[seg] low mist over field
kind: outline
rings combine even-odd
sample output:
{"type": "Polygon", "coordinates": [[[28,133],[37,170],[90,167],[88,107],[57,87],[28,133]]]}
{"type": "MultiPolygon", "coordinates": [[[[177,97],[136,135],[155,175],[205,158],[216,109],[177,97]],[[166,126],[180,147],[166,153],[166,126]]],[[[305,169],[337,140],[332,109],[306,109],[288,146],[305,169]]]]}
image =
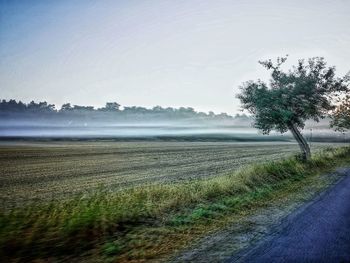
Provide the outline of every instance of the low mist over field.
{"type": "MultiPolygon", "coordinates": [[[[192,140],[226,140],[249,141],[288,141],[292,137],[288,134],[281,135],[275,132],[265,136],[252,126],[252,118],[244,114],[238,114],[231,116],[225,113],[220,114],[199,112],[190,107],[172,108],[164,108],[157,106],[150,109],[135,106],[121,108],[118,103],[106,103],[105,107],[95,109],[94,107],[65,104],[57,111],[55,105],[44,102],[37,103],[33,102],[27,104],[13,100],[8,101],[4,100],[0,103],[0,137],[4,139],[9,138],[53,138],[57,139],[64,138],[87,139],[87,138],[132,139],[192,140]]],[[[347,141],[350,136],[329,129],[329,119],[318,122],[309,122],[304,131],[309,140],[347,141]]]]}

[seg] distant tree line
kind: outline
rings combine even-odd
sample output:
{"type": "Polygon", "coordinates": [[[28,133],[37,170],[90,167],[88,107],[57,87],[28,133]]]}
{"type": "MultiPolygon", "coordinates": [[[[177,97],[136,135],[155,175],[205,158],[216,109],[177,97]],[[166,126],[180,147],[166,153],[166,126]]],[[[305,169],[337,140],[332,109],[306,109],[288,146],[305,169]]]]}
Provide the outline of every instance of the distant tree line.
{"type": "Polygon", "coordinates": [[[71,103],[64,103],[59,110],[55,105],[47,102],[35,102],[25,103],[11,99],[9,100],[1,100],[0,105],[0,111],[1,117],[9,117],[16,115],[31,117],[35,116],[38,117],[51,117],[55,116],[75,119],[80,117],[95,119],[104,119],[113,118],[126,120],[143,119],[164,119],[168,120],[187,119],[216,120],[225,120],[227,121],[237,119],[244,121],[249,121],[249,117],[244,114],[241,115],[231,116],[226,113],[215,114],[214,112],[205,113],[196,111],[190,107],[183,107],[177,108],[156,106],[150,109],[143,107],[133,106],[121,108],[120,104],[116,102],[107,102],[104,107],[98,108],[91,106],[71,105],[71,103]]]}
{"type": "Polygon", "coordinates": [[[20,101],[16,102],[18,101],[12,99],[8,101],[4,100],[3,99],[0,103],[0,111],[3,112],[56,112],[55,105],[53,104],[49,104],[46,102],[41,102],[37,103],[33,101],[29,102],[31,103],[26,104],[20,101]]]}

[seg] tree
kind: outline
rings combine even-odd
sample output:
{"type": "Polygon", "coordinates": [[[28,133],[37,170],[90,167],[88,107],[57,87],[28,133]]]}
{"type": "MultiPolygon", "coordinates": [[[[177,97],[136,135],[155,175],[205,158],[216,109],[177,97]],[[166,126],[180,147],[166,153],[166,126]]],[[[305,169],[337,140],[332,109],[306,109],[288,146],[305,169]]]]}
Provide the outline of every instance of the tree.
{"type": "Polygon", "coordinates": [[[12,99],[7,102],[6,100],[2,100],[0,103],[0,113],[1,111],[8,112],[25,112],[26,108],[26,106],[22,101],[16,102],[16,100],[12,100],[12,99]]]}
{"type": "Polygon", "coordinates": [[[100,110],[105,111],[111,111],[109,112],[119,111],[119,107],[122,106],[116,102],[108,102],[104,105],[106,106],[100,110]]]}
{"type": "Polygon", "coordinates": [[[276,64],[270,60],[258,62],[272,73],[268,84],[260,80],[244,82],[241,88],[241,93],[237,96],[240,100],[244,109],[248,110],[254,117],[254,126],[263,131],[264,134],[269,134],[271,130],[276,130],[283,133],[289,130],[299,145],[304,160],[310,159],[311,154],[309,145],[299,130],[304,128],[305,120],[312,119],[318,122],[320,118],[324,118],[334,108],[333,100],[342,93],[349,91],[349,85],[350,75],[348,74],[341,78],[335,76],[335,67],[327,67],[323,58],[317,57],[311,58],[307,60],[299,60],[297,65],[286,71],[281,70],[281,65],[286,61],[287,57],[277,58],[276,64]]]}
{"type": "Polygon", "coordinates": [[[350,95],[347,95],[344,99],[342,103],[335,108],[331,115],[332,120],[331,123],[331,127],[335,128],[336,130],[344,132],[346,130],[350,130],[350,95]]]}
{"type": "Polygon", "coordinates": [[[27,105],[27,109],[33,112],[54,112],[55,110],[55,105],[53,104],[48,104],[46,101],[42,102],[36,103],[33,101],[32,101],[27,105]]]}
{"type": "Polygon", "coordinates": [[[94,111],[94,107],[92,106],[86,106],[74,105],[73,110],[83,112],[90,112],[94,111]]]}
{"type": "Polygon", "coordinates": [[[60,111],[71,111],[73,108],[70,103],[67,103],[63,104],[60,111]]]}

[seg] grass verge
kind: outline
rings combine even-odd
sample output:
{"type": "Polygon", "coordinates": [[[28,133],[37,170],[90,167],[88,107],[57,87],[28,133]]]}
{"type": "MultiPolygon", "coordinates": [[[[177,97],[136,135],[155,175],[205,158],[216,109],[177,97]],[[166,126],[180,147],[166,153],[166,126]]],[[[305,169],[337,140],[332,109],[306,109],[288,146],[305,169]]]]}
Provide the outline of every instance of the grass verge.
{"type": "Polygon", "coordinates": [[[331,169],[342,163],[350,162],[350,147],[344,147],[336,149],[328,149],[317,154],[307,163],[300,162],[297,158],[293,158],[247,167],[230,175],[204,180],[197,180],[184,183],[168,184],[159,184],[137,187],[118,192],[109,192],[102,189],[93,195],[77,197],[69,200],[61,201],[53,201],[43,205],[34,204],[8,211],[0,211],[0,242],[1,256],[8,259],[23,259],[28,260],[44,258],[63,258],[80,256],[97,260],[139,261],[164,258],[194,239],[218,227],[221,223],[220,218],[226,217],[254,207],[259,201],[272,197],[275,193],[311,176],[331,169]]]}

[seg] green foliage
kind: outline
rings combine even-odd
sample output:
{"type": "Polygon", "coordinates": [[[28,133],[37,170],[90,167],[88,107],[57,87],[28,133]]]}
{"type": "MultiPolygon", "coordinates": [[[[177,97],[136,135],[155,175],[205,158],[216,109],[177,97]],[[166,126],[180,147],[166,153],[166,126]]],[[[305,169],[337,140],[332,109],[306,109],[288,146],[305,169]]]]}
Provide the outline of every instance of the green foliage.
{"type": "Polygon", "coordinates": [[[335,128],[335,129],[339,131],[343,131],[350,130],[350,95],[347,95],[344,99],[341,104],[336,107],[332,114],[332,119],[331,126],[335,128]]]}
{"type": "Polygon", "coordinates": [[[115,241],[113,242],[108,242],[104,245],[102,249],[104,254],[108,256],[118,255],[117,254],[122,250],[122,246],[117,242],[115,241]]]}
{"type": "Polygon", "coordinates": [[[259,62],[266,68],[272,71],[269,85],[260,80],[256,81],[249,81],[244,83],[241,88],[241,92],[238,96],[242,103],[244,108],[254,115],[255,123],[255,127],[267,134],[274,129],[282,133],[286,132],[293,125],[298,128],[303,128],[306,119],[312,119],[318,122],[320,118],[324,118],[330,110],[335,109],[331,101],[341,93],[349,91],[350,74],[338,79],[335,75],[335,67],[327,67],[323,58],[315,57],[308,60],[299,60],[298,65],[287,71],[281,70],[281,65],[285,62],[287,58],[277,58],[277,63],[274,64],[271,60],[259,62]]]}

